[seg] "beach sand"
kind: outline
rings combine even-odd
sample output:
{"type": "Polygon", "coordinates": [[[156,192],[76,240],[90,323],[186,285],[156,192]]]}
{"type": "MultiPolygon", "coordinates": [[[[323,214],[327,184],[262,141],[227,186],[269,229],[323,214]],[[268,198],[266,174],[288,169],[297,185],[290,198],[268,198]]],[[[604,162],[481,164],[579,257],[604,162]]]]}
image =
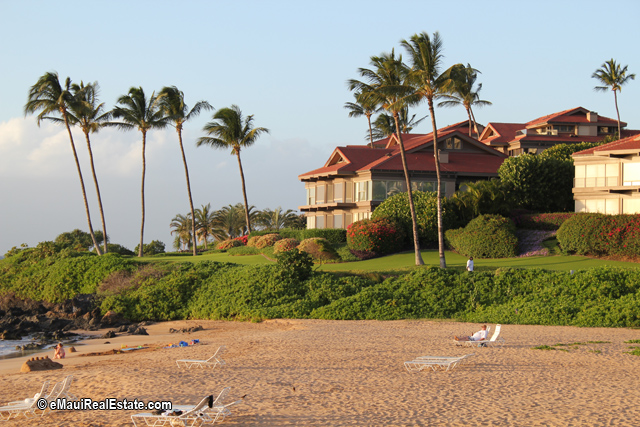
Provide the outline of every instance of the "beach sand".
{"type": "MultiPolygon", "coordinates": [[[[231,387],[228,403],[246,395],[243,403],[235,406],[222,424],[232,426],[635,426],[640,425],[640,357],[628,354],[627,340],[640,339],[640,330],[624,329],[504,325],[501,334],[506,341],[504,347],[468,348],[455,346],[451,336],[476,332],[481,325],[443,321],[360,321],[271,320],[260,323],[209,321],[187,321],[160,323],[148,326],[149,336],[124,336],[111,339],[94,339],[77,346],[78,353],[67,353],[62,370],[20,374],[19,369],[26,358],[0,361],[0,398],[2,402],[23,399],[38,392],[44,380],[56,382],[71,374],[75,377],[71,390],[79,398],[106,399],[170,400],[175,404],[195,404],[204,396],[217,393],[225,386],[231,387]],[[475,352],[469,362],[450,372],[438,371],[407,372],[402,363],[421,355],[456,356],[475,352]],[[227,345],[226,365],[212,369],[178,369],[174,360],[185,358],[207,359],[220,345],[227,345]],[[197,338],[202,343],[193,347],[134,351],[123,354],[81,357],[85,353],[146,344],[153,348],[197,338]],[[588,341],[607,341],[563,348],[569,350],[535,350],[535,346],[588,341]],[[201,324],[205,330],[189,334],[168,334],[169,328],[179,328],[201,324]]],[[[41,418],[12,420],[3,425],[82,426],[133,426],[130,416],[138,411],[85,411],[51,411],[41,418]]]]}

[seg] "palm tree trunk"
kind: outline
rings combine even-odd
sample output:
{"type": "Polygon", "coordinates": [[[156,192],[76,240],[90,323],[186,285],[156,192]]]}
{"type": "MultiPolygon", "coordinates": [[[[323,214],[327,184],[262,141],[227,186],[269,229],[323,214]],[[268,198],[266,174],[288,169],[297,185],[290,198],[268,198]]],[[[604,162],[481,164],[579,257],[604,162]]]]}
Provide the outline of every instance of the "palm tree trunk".
{"type": "Polygon", "coordinates": [[[414,244],[415,260],[416,265],[424,265],[424,262],[421,256],[419,238],[417,226],[417,220],[413,201],[411,185],[403,142],[399,128],[399,122],[398,113],[396,112],[393,114],[396,127],[396,132],[398,137],[398,141],[400,149],[401,157],[407,188],[407,192],[409,201],[409,205],[412,221],[412,228],[414,244]]]}
{"type": "Polygon", "coordinates": [[[244,176],[243,169],[240,156],[240,152],[239,147],[235,149],[238,161],[240,172],[242,187],[244,201],[245,211],[245,217],[247,228],[248,235],[252,231],[250,222],[246,189],[244,176]]]}
{"type": "Polygon", "coordinates": [[[437,145],[437,130],[435,118],[435,113],[432,98],[428,98],[428,104],[431,117],[434,140],[433,144],[434,150],[434,157],[437,181],[437,217],[438,239],[440,266],[442,268],[446,268],[446,263],[444,251],[443,224],[442,226],[442,205],[441,182],[440,168],[439,155],[437,145]]]}
{"type": "Polygon", "coordinates": [[[366,115],[368,122],[370,138],[370,145],[372,149],[373,147],[373,137],[372,133],[371,116],[372,115],[371,113],[367,113],[366,115]]]}
{"type": "Polygon", "coordinates": [[[617,94],[615,89],[614,91],[614,96],[616,111],[617,115],[618,135],[618,140],[621,139],[621,129],[620,118],[617,100],[617,94]]]}
{"type": "Polygon", "coordinates": [[[196,220],[194,208],[193,206],[192,195],[190,187],[190,182],[188,170],[185,153],[184,153],[181,129],[177,128],[181,153],[184,166],[187,185],[189,202],[191,214],[192,222],[192,234],[194,243],[193,248],[193,256],[197,256],[197,250],[196,229],[195,224],[196,220]]]}
{"type": "Polygon", "coordinates": [[[86,141],[90,159],[90,163],[94,182],[96,188],[96,192],[98,200],[100,213],[101,217],[103,236],[104,240],[103,243],[104,253],[108,253],[108,248],[106,224],[104,216],[103,207],[99,186],[95,169],[92,151],[90,141],[88,130],[85,134],[86,141]]]}
{"type": "Polygon", "coordinates": [[[80,181],[86,214],[88,223],[89,231],[91,237],[95,248],[98,255],[102,255],[100,248],[97,242],[94,234],[90,216],[90,212],[88,203],[87,198],[86,191],[76,150],[71,130],[69,125],[68,118],[65,111],[62,112],[64,120],[69,136],[72,150],[78,173],[80,181]]]}
{"type": "Polygon", "coordinates": [[[469,107],[468,112],[469,116],[470,114],[470,118],[473,122],[474,130],[476,134],[476,139],[480,140],[479,139],[479,132],[476,120],[471,107],[469,107]]]}
{"type": "Polygon", "coordinates": [[[141,223],[140,240],[138,253],[138,257],[143,257],[143,237],[144,233],[145,213],[145,197],[144,190],[145,184],[146,162],[145,154],[146,142],[146,131],[142,131],[142,169],[141,192],[141,223]]]}

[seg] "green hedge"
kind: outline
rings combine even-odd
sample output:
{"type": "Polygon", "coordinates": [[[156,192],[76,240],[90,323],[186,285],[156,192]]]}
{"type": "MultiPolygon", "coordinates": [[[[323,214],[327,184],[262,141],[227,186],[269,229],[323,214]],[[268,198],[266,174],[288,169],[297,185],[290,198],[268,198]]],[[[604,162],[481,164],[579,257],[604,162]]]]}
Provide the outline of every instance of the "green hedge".
{"type": "Polygon", "coordinates": [[[567,253],[599,255],[611,255],[636,257],[640,255],[640,215],[609,215],[594,213],[579,213],[564,222],[558,231],[557,238],[562,250],[567,253]]]}
{"type": "Polygon", "coordinates": [[[468,257],[471,256],[478,258],[505,258],[517,256],[518,241],[515,232],[515,226],[511,220],[498,215],[481,215],[469,222],[466,227],[454,230],[449,230],[445,233],[445,237],[449,246],[457,252],[468,257]]]}

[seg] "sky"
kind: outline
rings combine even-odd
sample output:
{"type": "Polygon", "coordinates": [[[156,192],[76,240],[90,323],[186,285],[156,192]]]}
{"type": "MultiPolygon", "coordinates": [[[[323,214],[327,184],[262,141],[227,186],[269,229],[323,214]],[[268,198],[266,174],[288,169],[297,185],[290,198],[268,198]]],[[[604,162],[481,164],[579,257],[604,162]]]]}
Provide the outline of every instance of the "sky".
{"type": "MultiPolygon", "coordinates": [[[[481,97],[494,105],[474,111],[478,122],[525,122],[544,115],[580,106],[615,119],[613,94],[593,91],[597,83],[590,75],[611,57],[640,74],[640,58],[638,53],[640,1],[540,1],[532,2],[460,0],[456,2],[412,1],[208,1],[109,1],[0,1],[0,231],[0,255],[23,243],[32,247],[71,229],[88,229],[78,177],[66,129],[49,123],[36,124],[35,115],[25,116],[23,110],[30,87],[48,70],[77,82],[99,82],[101,100],[109,110],[132,87],[142,87],[147,94],[173,84],[184,92],[188,106],[204,99],[217,109],[238,105],[245,115],[254,114],[254,125],[268,128],[270,133],[259,138],[255,145],[241,152],[249,203],[259,209],[294,209],[305,203],[305,189],[296,176],[324,165],[336,146],[363,144],[367,128],[366,118],[349,118],[344,103],[354,101],[345,81],[358,77],[357,68],[369,68],[369,57],[393,50],[403,54],[400,41],[420,32],[439,32],[444,42],[444,67],[463,62],[480,70],[481,97]]],[[[133,249],[140,240],[141,133],[105,129],[92,136],[92,144],[110,241],[133,249]]],[[[148,133],[147,154],[145,242],[160,240],[170,249],[173,242],[170,225],[173,216],[189,213],[185,176],[174,128],[148,133]]],[[[186,124],[183,134],[195,208],[209,204],[213,210],[243,201],[237,160],[228,151],[194,146],[214,112],[206,112],[186,124]]],[[[618,100],[621,116],[631,130],[640,128],[640,78],[624,86],[618,100]]],[[[75,129],[74,136],[89,199],[93,229],[102,228],[83,135],[75,129]]],[[[467,120],[464,108],[436,108],[437,127],[467,120]]],[[[424,120],[413,132],[431,133],[431,120],[424,120]]],[[[411,110],[420,117],[427,114],[426,103],[411,110]]]]}

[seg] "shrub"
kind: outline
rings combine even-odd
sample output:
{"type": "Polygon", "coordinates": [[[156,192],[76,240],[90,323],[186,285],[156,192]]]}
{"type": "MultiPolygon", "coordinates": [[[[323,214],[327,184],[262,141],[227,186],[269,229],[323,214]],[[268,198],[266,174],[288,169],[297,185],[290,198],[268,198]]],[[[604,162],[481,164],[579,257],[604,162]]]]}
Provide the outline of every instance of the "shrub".
{"type": "Polygon", "coordinates": [[[446,232],[446,238],[449,245],[457,252],[466,256],[472,256],[478,258],[500,258],[513,257],[517,255],[517,249],[518,241],[515,232],[515,226],[511,220],[498,215],[482,215],[470,221],[464,229],[450,230],[446,232]]]}
{"type": "Polygon", "coordinates": [[[579,213],[564,222],[558,231],[557,236],[561,249],[565,252],[579,254],[628,256],[633,257],[640,255],[640,215],[609,215],[594,213],[579,213]]]}
{"type": "Polygon", "coordinates": [[[249,237],[246,235],[241,236],[237,237],[234,239],[240,241],[243,245],[247,245],[248,239],[249,237]]]}
{"type": "Polygon", "coordinates": [[[274,254],[276,254],[287,251],[290,251],[297,248],[300,243],[297,239],[289,238],[285,238],[278,241],[274,244],[274,254]]]}
{"type": "Polygon", "coordinates": [[[310,254],[315,261],[326,261],[338,259],[339,257],[337,253],[329,241],[323,238],[310,238],[302,241],[297,248],[299,250],[310,254]]]}
{"type": "Polygon", "coordinates": [[[512,219],[518,228],[537,230],[551,231],[558,230],[565,221],[575,215],[577,213],[571,212],[567,212],[565,213],[553,213],[529,214],[515,215],[512,219]]]}
{"type": "Polygon", "coordinates": [[[403,249],[405,241],[404,230],[396,223],[391,219],[384,217],[380,217],[375,219],[358,221],[351,224],[347,229],[347,240],[348,246],[351,251],[368,252],[376,256],[398,252],[403,249]]]}
{"type": "Polygon", "coordinates": [[[221,250],[227,250],[234,247],[239,247],[244,245],[241,241],[234,239],[229,239],[219,243],[216,247],[216,249],[221,250]]]}
{"type": "MultiPolygon", "coordinates": [[[[437,244],[437,194],[434,192],[426,192],[416,191],[412,193],[416,213],[419,237],[420,243],[427,246],[437,244]]],[[[404,231],[406,238],[405,244],[409,245],[412,240],[413,233],[411,216],[409,206],[409,202],[407,193],[399,193],[383,201],[372,213],[371,219],[376,219],[381,217],[385,217],[397,223],[404,231]]],[[[443,229],[449,229],[456,221],[456,216],[454,210],[447,207],[448,203],[443,199],[442,209],[443,229]]]]}
{"type": "Polygon", "coordinates": [[[300,282],[308,279],[312,272],[313,263],[313,259],[308,253],[300,251],[294,247],[292,249],[280,252],[277,257],[277,263],[279,270],[280,276],[282,279],[296,281],[300,282]]]}
{"type": "Polygon", "coordinates": [[[259,238],[255,246],[259,249],[266,248],[264,247],[274,246],[275,243],[282,238],[279,234],[275,233],[270,233],[259,238]]]}
{"type": "Polygon", "coordinates": [[[252,247],[256,247],[257,241],[263,236],[250,236],[247,241],[246,246],[252,247]]]}
{"type": "Polygon", "coordinates": [[[121,245],[108,243],[107,246],[109,254],[110,253],[116,253],[122,255],[134,256],[135,254],[134,252],[121,245]]]}

